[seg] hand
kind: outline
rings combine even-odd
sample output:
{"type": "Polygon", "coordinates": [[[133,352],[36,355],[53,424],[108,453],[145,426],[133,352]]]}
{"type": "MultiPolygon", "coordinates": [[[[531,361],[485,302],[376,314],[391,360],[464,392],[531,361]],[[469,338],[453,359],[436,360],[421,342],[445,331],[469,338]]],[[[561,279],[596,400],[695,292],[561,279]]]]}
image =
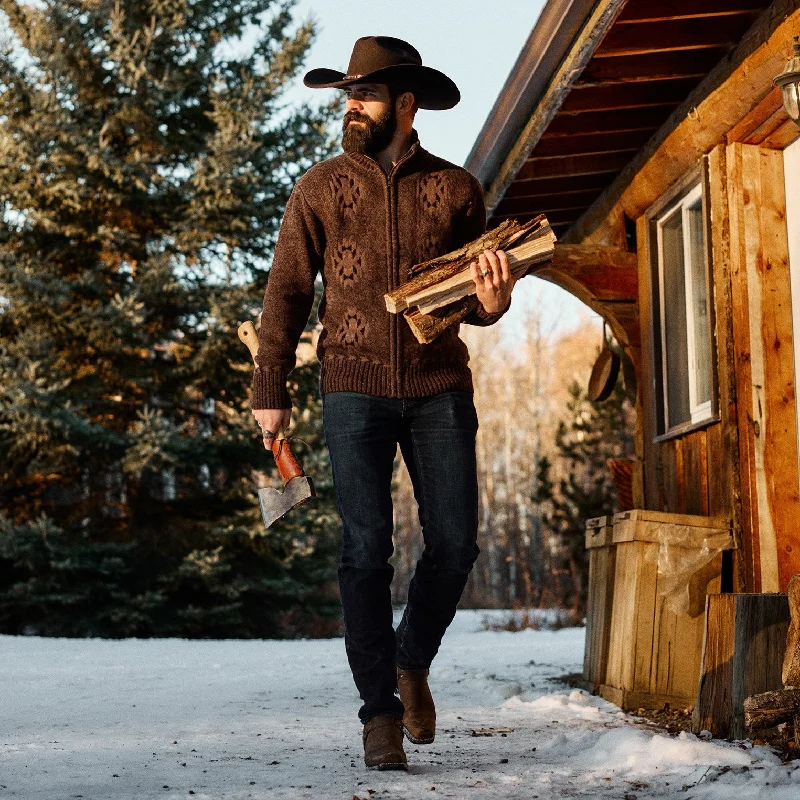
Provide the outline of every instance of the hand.
{"type": "Polygon", "coordinates": [[[502,311],[508,306],[512,290],[516,280],[511,273],[506,253],[501,250],[493,251],[486,248],[477,261],[470,264],[470,273],[476,287],[476,295],[487,313],[492,314],[502,311]]]}
{"type": "Polygon", "coordinates": [[[285,430],[290,426],[292,409],[257,409],[252,411],[253,415],[261,429],[262,433],[263,444],[266,449],[271,449],[273,439],[280,431],[285,430]]]}

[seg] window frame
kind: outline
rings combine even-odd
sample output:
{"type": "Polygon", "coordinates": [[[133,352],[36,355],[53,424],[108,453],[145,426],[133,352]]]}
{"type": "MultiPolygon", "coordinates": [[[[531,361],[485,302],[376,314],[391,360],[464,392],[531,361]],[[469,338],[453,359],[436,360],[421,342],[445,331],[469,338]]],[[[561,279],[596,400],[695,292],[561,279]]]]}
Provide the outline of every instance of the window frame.
{"type": "MultiPolygon", "coordinates": [[[[654,422],[654,442],[667,441],[720,422],[716,325],[711,239],[711,212],[709,200],[707,159],[689,172],[645,212],[647,239],[650,317],[649,329],[652,400],[652,410],[654,422]],[[699,198],[701,203],[704,245],[703,249],[704,271],[707,286],[706,305],[709,344],[710,400],[699,406],[693,402],[696,392],[696,374],[693,366],[687,363],[690,400],[690,419],[670,427],[668,413],[666,350],[664,274],[662,267],[661,228],[676,210],[687,208],[699,198]]],[[[687,260],[688,242],[684,236],[684,286],[687,317],[686,331],[688,352],[692,353],[695,339],[694,324],[689,324],[691,311],[691,269],[687,260]]],[[[686,220],[682,209],[682,220],[686,220]]]]}

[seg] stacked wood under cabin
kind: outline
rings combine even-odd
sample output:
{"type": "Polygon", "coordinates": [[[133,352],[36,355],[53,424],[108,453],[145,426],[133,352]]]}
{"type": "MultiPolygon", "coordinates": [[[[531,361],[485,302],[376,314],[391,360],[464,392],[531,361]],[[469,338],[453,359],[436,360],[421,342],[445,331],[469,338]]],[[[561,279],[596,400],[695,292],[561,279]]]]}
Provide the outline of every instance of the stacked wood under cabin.
{"type": "Polygon", "coordinates": [[[799,0],[601,0],[591,3],[549,1],[467,163],[484,183],[490,226],[510,217],[523,220],[544,212],[559,237],[553,262],[538,273],[582,300],[605,319],[635,370],[637,426],[632,504],[641,512],[693,517],[698,525],[720,526],[731,533],[733,547],[721,552],[718,574],[706,583],[699,610],[669,622],[677,638],[658,636],[653,590],[661,579],[643,553],[655,543],[615,541],[615,521],[606,519],[586,533],[591,562],[585,679],[629,708],[671,702],[698,703],[696,725],[727,735],[741,734],[743,692],[781,688],[773,672],[761,670],[751,654],[779,661],[789,579],[800,572],[800,481],[792,297],[792,268],[800,280],[800,264],[790,265],[784,150],[799,138],[800,130],[787,116],[772,80],[786,65],[793,36],[800,34],[799,0]],[[713,381],[710,416],[682,425],[664,425],[660,326],[671,305],[659,306],[656,220],[696,184],[701,186],[708,295],[707,320],[713,381]],[[689,668],[677,684],[659,680],[659,664],[667,662],[678,639],[689,668]],[[717,663],[727,647],[739,673],[725,676],[717,663]],[[651,627],[649,646],[636,640],[646,616],[651,627]],[[631,638],[626,641],[613,631],[624,620],[631,638]],[[649,610],[639,618],[635,597],[649,610]]]}

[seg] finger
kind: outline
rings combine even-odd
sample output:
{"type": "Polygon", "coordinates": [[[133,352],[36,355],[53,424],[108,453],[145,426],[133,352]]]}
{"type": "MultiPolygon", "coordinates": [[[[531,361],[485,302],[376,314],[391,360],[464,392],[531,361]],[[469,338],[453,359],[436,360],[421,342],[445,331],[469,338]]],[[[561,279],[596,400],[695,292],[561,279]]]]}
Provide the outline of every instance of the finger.
{"type": "Polygon", "coordinates": [[[501,275],[501,271],[499,259],[495,252],[487,249],[485,251],[491,270],[491,276],[487,276],[494,288],[498,288],[500,285],[501,275]]]}
{"type": "Polygon", "coordinates": [[[482,284],[482,279],[480,275],[478,263],[474,261],[469,265],[470,274],[474,282],[477,289],[481,288],[482,284]]]}
{"type": "Polygon", "coordinates": [[[505,251],[499,250],[496,253],[498,257],[501,269],[501,275],[504,282],[508,283],[512,282],[512,278],[507,255],[505,251]]]}

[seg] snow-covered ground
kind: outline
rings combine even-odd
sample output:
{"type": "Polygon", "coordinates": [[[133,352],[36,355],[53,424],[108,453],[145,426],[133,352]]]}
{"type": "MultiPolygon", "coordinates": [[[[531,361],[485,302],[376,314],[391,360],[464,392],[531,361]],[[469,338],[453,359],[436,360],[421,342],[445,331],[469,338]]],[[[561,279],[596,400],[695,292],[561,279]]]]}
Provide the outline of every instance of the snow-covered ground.
{"type": "Polygon", "coordinates": [[[430,675],[439,713],[437,740],[430,746],[407,745],[410,772],[372,772],[363,767],[356,697],[341,640],[303,641],[74,640],[0,636],[0,744],[0,797],[30,800],[188,798],[219,800],[237,798],[340,798],[414,800],[421,798],[546,798],[592,796],[607,798],[703,798],[729,800],[800,798],[800,761],[785,767],[768,749],[744,743],[705,742],[691,735],[669,736],[599,699],[552,681],[555,677],[581,669],[584,630],[493,632],[481,630],[482,612],[459,612],[430,675]]]}

